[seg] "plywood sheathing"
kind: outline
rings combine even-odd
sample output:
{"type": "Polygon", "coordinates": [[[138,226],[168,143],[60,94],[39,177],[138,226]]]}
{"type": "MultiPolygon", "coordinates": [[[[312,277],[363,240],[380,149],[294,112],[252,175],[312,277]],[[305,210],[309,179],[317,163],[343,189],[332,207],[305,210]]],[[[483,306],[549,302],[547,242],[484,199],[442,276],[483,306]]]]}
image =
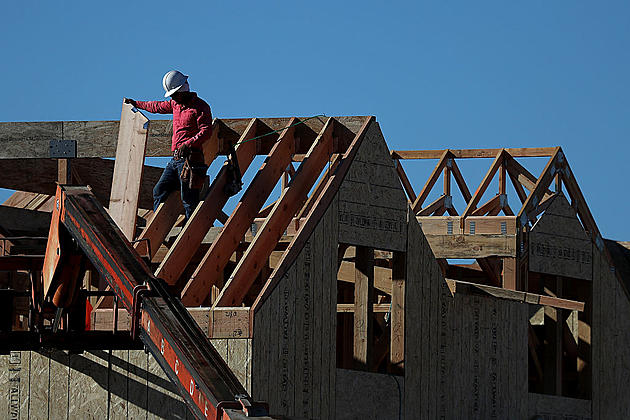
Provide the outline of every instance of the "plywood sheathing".
{"type": "Polygon", "coordinates": [[[529,235],[529,265],[530,271],[588,280],[592,280],[592,273],[593,243],[586,233],[574,210],[563,195],[556,195],[545,212],[534,225],[529,235]]]}

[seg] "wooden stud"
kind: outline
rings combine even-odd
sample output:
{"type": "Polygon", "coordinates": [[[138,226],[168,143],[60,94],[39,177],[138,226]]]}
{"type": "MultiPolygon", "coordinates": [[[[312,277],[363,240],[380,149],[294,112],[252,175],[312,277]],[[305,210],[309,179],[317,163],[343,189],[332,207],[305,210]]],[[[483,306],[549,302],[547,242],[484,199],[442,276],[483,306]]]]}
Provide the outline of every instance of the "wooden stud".
{"type": "Polygon", "coordinates": [[[404,375],[405,339],[405,288],[406,266],[406,255],[402,252],[394,252],[392,260],[392,295],[390,325],[391,332],[390,335],[390,373],[404,375]]]}
{"type": "Polygon", "coordinates": [[[367,370],[371,369],[373,344],[373,314],[374,292],[374,252],[373,248],[356,246],[355,274],[354,313],[354,342],[353,349],[355,369],[362,370],[367,370]]]}
{"type": "Polygon", "coordinates": [[[472,196],[467,185],[459,168],[454,158],[451,159],[452,165],[451,169],[452,173],[466,203],[467,203],[471,200],[472,196]]]}

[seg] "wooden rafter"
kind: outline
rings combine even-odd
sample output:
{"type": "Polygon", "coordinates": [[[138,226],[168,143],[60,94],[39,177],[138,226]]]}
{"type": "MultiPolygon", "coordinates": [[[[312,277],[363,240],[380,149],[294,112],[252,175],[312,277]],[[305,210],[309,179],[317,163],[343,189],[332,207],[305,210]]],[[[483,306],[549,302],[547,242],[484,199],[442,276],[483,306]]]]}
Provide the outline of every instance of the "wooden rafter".
{"type": "Polygon", "coordinates": [[[298,169],[291,183],[290,187],[284,190],[280,198],[260,229],[260,233],[256,236],[240,261],[213,306],[236,306],[240,305],[270,254],[295,214],[307,199],[308,193],[318,177],[332,152],[334,120],[329,118],[298,169]]]}
{"type": "Polygon", "coordinates": [[[552,182],[557,170],[561,167],[564,160],[564,156],[559,146],[552,157],[550,158],[537,181],[534,187],[517,215],[522,224],[524,225],[523,216],[527,217],[531,220],[530,212],[533,212],[543,199],[551,182],[552,182]]]}
{"type": "Polygon", "coordinates": [[[497,194],[487,202],[478,208],[474,210],[471,214],[471,216],[483,216],[491,213],[496,210],[496,214],[502,209],[501,202],[502,196],[501,194],[497,194]]]}
{"type": "Polygon", "coordinates": [[[446,209],[445,205],[447,200],[451,196],[442,195],[432,203],[418,212],[416,215],[419,216],[429,216],[437,212],[442,208],[446,209]]]}
{"type": "Polygon", "coordinates": [[[447,162],[449,151],[445,150],[441,155],[439,160],[429,178],[418,196],[411,206],[415,214],[416,213],[421,210],[424,202],[428,196],[431,190],[437,181],[441,173],[447,162]]]}
{"type": "Polygon", "coordinates": [[[394,165],[399,176],[402,185],[411,203],[415,202],[417,196],[408,178],[406,173],[403,168],[400,160],[394,159],[394,165]]]}
{"type": "Polygon", "coordinates": [[[463,217],[469,216],[476,208],[477,205],[493,179],[497,171],[503,163],[504,158],[506,153],[504,149],[500,149],[497,153],[495,158],[492,164],[475,193],[471,199],[468,203],[466,208],[462,214],[463,217]]]}
{"type": "MultiPolygon", "coordinates": [[[[175,284],[197,250],[203,239],[227,201],[227,198],[223,192],[223,188],[228,180],[227,164],[225,164],[213,182],[205,199],[198,205],[159,267],[155,275],[170,284],[175,284]]],[[[248,140],[256,136],[258,120],[253,118],[243,133],[236,148],[241,172],[245,172],[251,163],[256,153],[256,143],[248,140]]]]}
{"type": "MultiPolygon", "coordinates": [[[[208,295],[211,286],[217,284],[232,254],[238,247],[241,240],[258,212],[273,189],[289,163],[294,150],[294,126],[283,132],[240,200],[218,237],[214,241],[184,288],[181,297],[184,304],[190,306],[196,306],[201,305],[208,295]]],[[[289,121],[289,126],[295,125],[298,120],[294,118],[289,121]]]]}
{"type": "MultiPolygon", "coordinates": [[[[334,197],[340,186],[354,159],[368,129],[375,120],[373,116],[368,117],[364,117],[361,126],[356,133],[354,138],[341,158],[338,167],[327,180],[326,185],[309,212],[305,222],[300,228],[297,234],[293,239],[287,250],[283,255],[277,266],[267,280],[261,291],[252,306],[254,312],[264,303],[297,256],[324,214],[334,197]]],[[[338,262],[342,263],[343,255],[340,250],[340,258],[338,262]]]]}

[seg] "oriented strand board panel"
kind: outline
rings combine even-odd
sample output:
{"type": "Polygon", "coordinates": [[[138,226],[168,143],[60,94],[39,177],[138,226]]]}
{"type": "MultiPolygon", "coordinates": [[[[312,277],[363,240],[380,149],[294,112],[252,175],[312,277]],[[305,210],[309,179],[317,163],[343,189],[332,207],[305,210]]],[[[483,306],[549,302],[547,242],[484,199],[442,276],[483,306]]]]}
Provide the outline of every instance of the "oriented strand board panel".
{"type": "Polygon", "coordinates": [[[255,398],[267,401],[275,414],[305,418],[335,418],[336,312],[336,288],[337,234],[337,200],[334,199],[305,243],[293,263],[255,312],[253,324],[252,357],[252,394],[255,398]]]}
{"type": "Polygon", "coordinates": [[[605,255],[598,251],[594,253],[593,290],[592,359],[593,383],[592,387],[593,419],[617,419],[626,418],[630,410],[630,401],[627,397],[627,390],[630,385],[630,326],[630,303],[605,255]]]}
{"type": "Polygon", "coordinates": [[[592,280],[593,264],[593,248],[592,243],[579,221],[575,212],[563,195],[557,195],[542,216],[533,227],[529,235],[529,267],[531,271],[555,275],[559,275],[587,280],[592,280]]]}
{"type": "Polygon", "coordinates": [[[379,249],[403,251],[406,246],[406,237],[407,199],[401,185],[379,126],[376,122],[372,122],[366,132],[363,140],[339,190],[339,242],[372,247],[379,249]]]}
{"type": "Polygon", "coordinates": [[[529,393],[528,400],[528,414],[529,418],[535,418],[535,416],[543,420],[588,420],[592,419],[591,400],[586,400],[557,396],[529,393]]]}
{"type": "Polygon", "coordinates": [[[407,254],[408,265],[405,292],[406,324],[405,361],[405,418],[421,419],[450,418],[482,419],[527,418],[527,331],[528,309],[526,304],[477,295],[456,294],[451,295],[429,246],[415,218],[410,217],[407,254]]]}
{"type": "Polygon", "coordinates": [[[147,140],[149,129],[149,120],[132,105],[123,103],[122,108],[118,139],[109,206],[109,212],[125,236],[130,241],[134,239],[138,206],[147,140]]]}
{"type": "Polygon", "coordinates": [[[404,391],[404,377],[394,375],[341,369],[336,369],[337,380],[336,385],[336,420],[343,420],[368,419],[381,420],[400,419],[403,413],[404,391]]]}

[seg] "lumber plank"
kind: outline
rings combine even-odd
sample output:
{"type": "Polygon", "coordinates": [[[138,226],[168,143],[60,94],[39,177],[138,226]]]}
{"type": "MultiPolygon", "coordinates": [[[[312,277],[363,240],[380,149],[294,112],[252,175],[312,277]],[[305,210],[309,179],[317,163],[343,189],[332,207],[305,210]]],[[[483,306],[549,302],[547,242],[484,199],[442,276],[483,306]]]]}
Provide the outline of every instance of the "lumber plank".
{"type": "Polygon", "coordinates": [[[123,102],[119,127],[118,142],[112,180],[112,184],[108,210],[111,217],[117,224],[127,239],[131,241],[135,238],[136,221],[139,197],[144,166],[144,160],[149,129],[149,120],[133,106],[123,102]]]}
{"type": "MultiPolygon", "coordinates": [[[[216,284],[223,275],[223,271],[233,253],[239,245],[242,238],[278,181],[284,170],[290,162],[290,158],[294,150],[294,126],[283,132],[233,211],[219,235],[206,253],[184,288],[181,297],[184,304],[188,306],[195,306],[200,304],[206,299],[212,285],[216,284]]],[[[289,125],[297,124],[297,119],[290,119],[289,125]]]]}
{"type": "Polygon", "coordinates": [[[442,195],[430,204],[417,212],[417,216],[430,216],[441,208],[445,206],[446,199],[450,196],[442,195]]]}
{"type": "Polygon", "coordinates": [[[452,165],[451,166],[451,172],[466,203],[468,203],[472,197],[472,194],[471,194],[463,176],[454,158],[451,158],[452,165]]]}
{"type": "Polygon", "coordinates": [[[151,260],[155,257],[162,243],[168,235],[178,218],[184,211],[180,196],[179,191],[175,191],[168,195],[166,200],[160,204],[138,238],[138,240],[134,245],[135,250],[141,255],[150,255],[151,260]]]}
{"type": "MultiPolygon", "coordinates": [[[[229,198],[223,193],[223,188],[228,180],[227,167],[226,162],[213,182],[206,197],[196,208],[155,273],[156,277],[162,278],[169,284],[175,284],[197,250],[203,239],[229,198]]],[[[246,141],[256,136],[257,119],[253,118],[249,123],[242,135],[236,148],[240,168],[242,173],[246,171],[255,156],[255,141],[246,141]]]]}
{"type": "Polygon", "coordinates": [[[291,182],[291,186],[283,191],[278,201],[260,229],[260,233],[256,236],[225,285],[213,306],[234,306],[239,305],[262,267],[295,214],[305,201],[311,188],[322,170],[331,151],[334,122],[330,117],[308,152],[307,157],[301,164],[291,182]]]}

